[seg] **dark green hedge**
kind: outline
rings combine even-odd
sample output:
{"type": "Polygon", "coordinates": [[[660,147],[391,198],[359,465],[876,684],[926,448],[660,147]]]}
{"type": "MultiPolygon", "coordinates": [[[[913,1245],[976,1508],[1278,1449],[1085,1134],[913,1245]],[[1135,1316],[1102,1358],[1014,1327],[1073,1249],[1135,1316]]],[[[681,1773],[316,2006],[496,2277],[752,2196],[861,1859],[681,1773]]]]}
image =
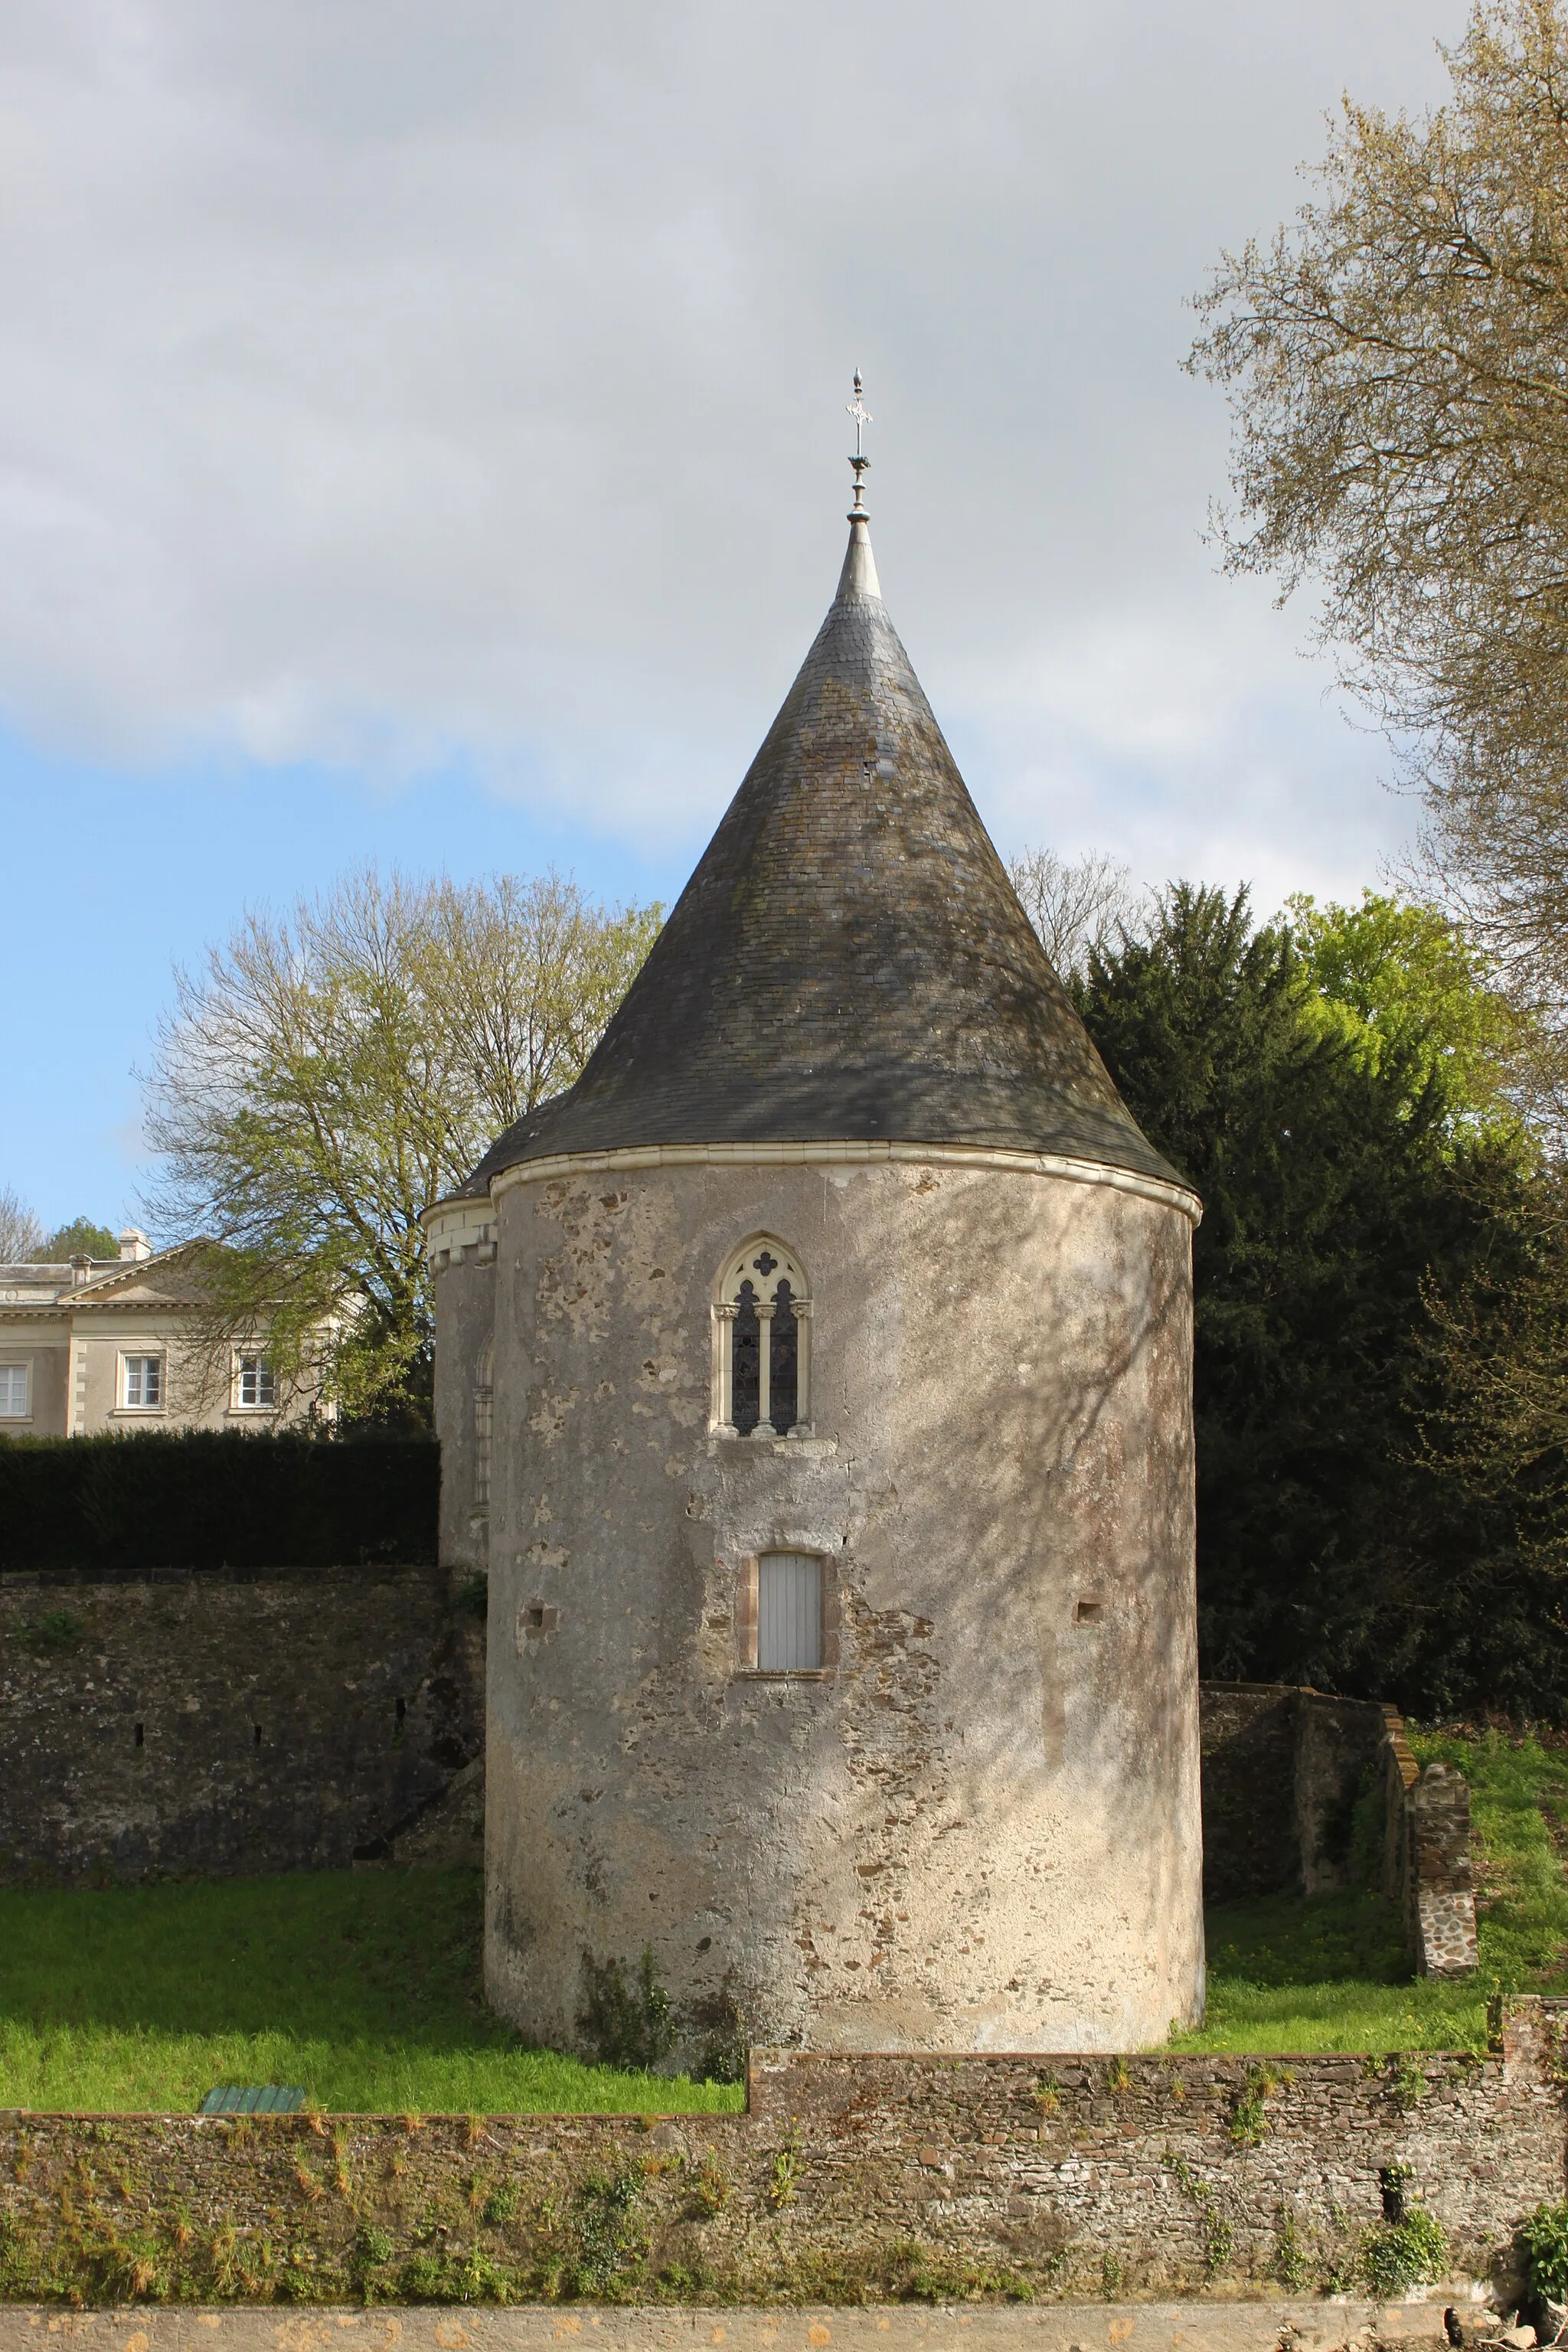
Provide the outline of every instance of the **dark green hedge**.
{"type": "Polygon", "coordinates": [[[329,1441],[299,1436],[196,1432],[179,1434],[142,1433],[69,1440],[0,1440],[0,1570],[68,1569],[122,1572],[158,1569],[238,1570],[383,1563],[430,1564],[437,1560],[439,1449],[434,1442],[401,1439],[329,1441]]]}

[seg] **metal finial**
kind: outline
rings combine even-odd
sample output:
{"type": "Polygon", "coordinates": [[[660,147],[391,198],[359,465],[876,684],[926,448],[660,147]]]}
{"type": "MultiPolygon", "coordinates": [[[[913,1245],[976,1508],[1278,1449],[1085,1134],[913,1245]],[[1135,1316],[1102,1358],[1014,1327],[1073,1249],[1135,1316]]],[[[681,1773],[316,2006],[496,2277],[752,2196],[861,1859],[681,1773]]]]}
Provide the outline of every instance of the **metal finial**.
{"type": "Polygon", "coordinates": [[[863,429],[875,420],[864,407],[862,396],[863,385],[858,367],[853,377],[855,400],[846,409],[855,423],[857,440],[856,453],[848,460],[854,471],[854,489],[851,520],[865,515],[862,500],[864,474],[870,461],[863,453],[863,429]]]}

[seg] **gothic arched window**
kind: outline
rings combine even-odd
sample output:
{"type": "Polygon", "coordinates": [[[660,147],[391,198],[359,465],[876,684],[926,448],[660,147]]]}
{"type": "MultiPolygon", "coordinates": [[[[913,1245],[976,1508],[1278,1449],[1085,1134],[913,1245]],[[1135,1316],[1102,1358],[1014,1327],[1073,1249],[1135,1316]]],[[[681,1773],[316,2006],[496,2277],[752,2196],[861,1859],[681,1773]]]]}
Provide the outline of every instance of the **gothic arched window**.
{"type": "Polygon", "coordinates": [[[714,1304],[712,1424],[721,1434],[805,1434],[809,1426],[810,1318],[811,1302],[804,1272],[795,1254],[772,1235],[759,1235],[736,1251],[725,1265],[714,1304]]]}

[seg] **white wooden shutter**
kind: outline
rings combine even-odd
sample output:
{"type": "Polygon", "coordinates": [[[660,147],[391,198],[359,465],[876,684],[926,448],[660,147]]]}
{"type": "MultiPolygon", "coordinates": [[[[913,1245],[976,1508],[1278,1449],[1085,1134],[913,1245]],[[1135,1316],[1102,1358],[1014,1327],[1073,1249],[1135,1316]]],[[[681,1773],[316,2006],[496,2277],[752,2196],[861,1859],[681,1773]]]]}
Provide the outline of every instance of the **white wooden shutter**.
{"type": "Polygon", "coordinates": [[[821,1664],[821,1562],[816,1555],[797,1552],[763,1553],[759,1559],[757,1666],[763,1671],[817,1670],[821,1664]]]}

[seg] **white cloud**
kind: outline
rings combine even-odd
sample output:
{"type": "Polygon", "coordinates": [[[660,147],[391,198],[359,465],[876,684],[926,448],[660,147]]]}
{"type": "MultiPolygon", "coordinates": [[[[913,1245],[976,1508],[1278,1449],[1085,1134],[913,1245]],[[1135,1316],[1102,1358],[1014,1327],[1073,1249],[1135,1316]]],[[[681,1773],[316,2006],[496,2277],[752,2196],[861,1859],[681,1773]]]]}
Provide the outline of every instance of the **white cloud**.
{"type": "Polygon", "coordinates": [[[1157,856],[1354,865],[1404,825],[1292,654],[1296,622],[1263,622],[1250,592],[1215,582],[1196,534],[1225,464],[1216,397],[1177,372],[1191,326],[1181,307],[1219,247],[1279,217],[1339,91],[1416,104],[1441,87],[1432,35],[1456,29],[1461,8],[1209,0],[1175,11],[1145,0],[970,0],[636,4],[636,0],[270,0],[266,10],[213,9],[203,0],[8,0],[0,9],[0,706],[51,739],[113,759],[156,761],[204,747],[402,774],[450,761],[645,845],[714,813],[757,741],[826,602],[837,564],[848,366],[869,378],[878,547],[891,606],[942,717],[980,756],[988,808],[1083,814],[1157,856]]]}

